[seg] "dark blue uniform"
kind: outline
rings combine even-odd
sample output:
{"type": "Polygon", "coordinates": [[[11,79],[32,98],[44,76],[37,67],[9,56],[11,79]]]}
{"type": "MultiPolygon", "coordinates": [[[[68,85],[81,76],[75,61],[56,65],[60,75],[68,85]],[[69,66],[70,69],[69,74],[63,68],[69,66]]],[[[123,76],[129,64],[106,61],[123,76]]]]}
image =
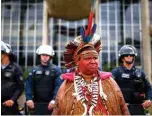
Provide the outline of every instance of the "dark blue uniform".
{"type": "Polygon", "coordinates": [[[112,70],[112,73],[115,80],[119,86],[120,87],[125,99],[126,103],[129,103],[129,107],[128,105],[129,110],[132,115],[136,114],[137,115],[143,115],[144,113],[144,111],[142,105],[141,105],[144,101],[145,100],[151,100],[152,98],[152,88],[150,84],[146,78],[146,76],[143,70],[139,69],[134,66],[129,70],[123,66],[121,66],[112,70]]]}
{"type": "Polygon", "coordinates": [[[15,115],[19,114],[17,99],[18,99],[24,90],[24,86],[23,75],[21,69],[19,65],[13,62],[11,62],[8,66],[4,67],[2,64],[1,69],[1,114],[4,115],[15,115]],[[12,100],[14,101],[14,105],[11,107],[7,107],[2,104],[6,101],[8,100],[12,100]]]}
{"type": "MultiPolygon", "coordinates": [[[[40,109],[39,111],[35,111],[36,114],[51,114],[47,111],[47,107],[49,103],[51,100],[55,100],[56,95],[58,90],[60,86],[63,81],[60,77],[61,73],[61,70],[57,66],[53,64],[48,64],[50,65],[46,66],[39,65],[32,70],[29,74],[29,76],[26,82],[26,90],[25,92],[26,96],[26,100],[33,100],[34,104],[37,104],[39,105],[39,107],[38,109],[40,109]],[[41,105],[39,104],[43,104],[44,105],[41,105]],[[43,111],[44,110],[46,111],[43,111]]],[[[36,109],[36,105],[35,106],[36,109]]]]}

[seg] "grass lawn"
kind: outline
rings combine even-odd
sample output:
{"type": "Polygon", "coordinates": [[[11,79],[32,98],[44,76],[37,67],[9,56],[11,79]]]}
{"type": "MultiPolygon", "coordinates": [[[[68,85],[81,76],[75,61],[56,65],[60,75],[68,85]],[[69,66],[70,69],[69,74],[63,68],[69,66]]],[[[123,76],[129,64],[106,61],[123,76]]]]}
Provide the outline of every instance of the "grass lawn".
{"type": "Polygon", "coordinates": [[[149,111],[152,116],[152,106],[149,108],[148,109],[149,111]]]}

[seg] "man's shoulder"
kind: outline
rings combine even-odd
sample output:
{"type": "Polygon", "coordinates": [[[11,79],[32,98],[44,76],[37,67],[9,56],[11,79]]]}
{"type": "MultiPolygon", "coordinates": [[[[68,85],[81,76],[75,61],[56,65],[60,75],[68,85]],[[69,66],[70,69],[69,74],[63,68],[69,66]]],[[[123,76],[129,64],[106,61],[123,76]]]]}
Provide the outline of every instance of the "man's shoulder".
{"type": "Polygon", "coordinates": [[[73,72],[68,72],[70,73],[65,73],[61,75],[64,80],[66,80],[73,81],[74,79],[74,77],[75,73],[73,72]]]}
{"type": "Polygon", "coordinates": [[[10,62],[12,63],[8,64],[18,68],[19,67],[21,66],[19,64],[15,62],[10,62]]]}
{"type": "Polygon", "coordinates": [[[123,67],[121,66],[117,66],[119,67],[115,67],[115,68],[111,70],[113,71],[117,71],[121,69],[123,67]]]}
{"type": "Polygon", "coordinates": [[[33,69],[31,70],[36,69],[43,67],[39,64],[40,65],[36,65],[36,66],[32,68],[33,69]]]}
{"type": "Polygon", "coordinates": [[[104,80],[109,78],[112,77],[112,73],[110,72],[100,71],[99,74],[101,79],[104,80]]]}
{"type": "MultiPolygon", "coordinates": [[[[74,79],[74,77],[75,73],[73,72],[69,72],[71,73],[66,73],[62,74],[62,78],[65,80],[73,81],[74,79]]],[[[112,77],[112,73],[111,72],[107,72],[101,71],[99,73],[100,77],[102,80],[112,77]]]]}
{"type": "Polygon", "coordinates": [[[61,70],[61,69],[58,65],[54,64],[50,63],[52,64],[49,64],[49,68],[52,70],[53,69],[59,71],[57,70],[61,70]]]}
{"type": "Polygon", "coordinates": [[[8,65],[11,67],[15,70],[21,71],[22,70],[20,65],[19,64],[15,62],[12,62],[8,65]]]}
{"type": "Polygon", "coordinates": [[[136,72],[137,71],[143,72],[145,71],[141,68],[143,67],[138,66],[134,66],[136,72]]]}
{"type": "Polygon", "coordinates": [[[122,66],[119,66],[115,68],[111,71],[113,73],[111,74],[115,74],[114,75],[120,72],[123,72],[123,70],[122,66]]]}
{"type": "Polygon", "coordinates": [[[49,66],[52,67],[56,67],[54,68],[58,67],[58,66],[52,63],[50,63],[49,66]]]}

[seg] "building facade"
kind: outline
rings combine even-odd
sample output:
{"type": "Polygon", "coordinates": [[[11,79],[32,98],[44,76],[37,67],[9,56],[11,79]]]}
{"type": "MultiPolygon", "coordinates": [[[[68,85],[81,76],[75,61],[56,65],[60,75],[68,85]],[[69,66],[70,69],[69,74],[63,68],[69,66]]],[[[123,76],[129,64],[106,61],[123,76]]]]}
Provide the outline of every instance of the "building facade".
{"type": "MultiPolygon", "coordinates": [[[[142,41],[141,10],[141,0],[102,0],[99,4],[99,14],[98,33],[101,37],[102,43],[102,51],[99,58],[100,60],[100,65],[104,70],[108,70],[110,71],[113,67],[118,66],[118,51],[121,46],[125,44],[130,44],[134,45],[137,49],[138,53],[137,62],[136,62],[138,66],[142,67],[142,41]]],[[[43,0],[2,0],[1,5],[1,40],[11,45],[14,53],[17,55],[17,62],[25,69],[35,66],[39,61],[35,52],[38,46],[42,44],[43,14],[43,0]]],[[[79,27],[87,25],[87,19],[83,19],[76,21],[70,21],[52,17],[49,20],[49,34],[48,38],[49,40],[49,44],[52,45],[55,51],[55,56],[53,59],[53,63],[57,64],[60,67],[64,69],[63,54],[64,48],[67,43],[79,34],[79,27]]],[[[149,1],[150,17],[150,22],[152,25],[152,0],[149,1]]]]}

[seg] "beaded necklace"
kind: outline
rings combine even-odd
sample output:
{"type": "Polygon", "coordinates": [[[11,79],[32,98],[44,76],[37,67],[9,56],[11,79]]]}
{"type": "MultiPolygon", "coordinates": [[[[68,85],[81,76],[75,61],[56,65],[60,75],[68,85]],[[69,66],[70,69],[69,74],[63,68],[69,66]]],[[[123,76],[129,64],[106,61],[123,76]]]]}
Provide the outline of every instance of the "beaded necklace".
{"type": "Polygon", "coordinates": [[[83,115],[92,115],[92,112],[94,108],[97,104],[98,98],[98,93],[99,93],[102,99],[103,104],[106,111],[106,114],[110,114],[109,113],[106,106],[105,101],[106,99],[107,101],[107,97],[104,93],[101,85],[101,79],[98,79],[97,75],[96,77],[95,77],[91,80],[91,84],[89,84],[80,76],[82,75],[76,75],[74,79],[74,85],[75,93],[73,94],[79,102],[79,100],[80,100],[84,108],[84,112],[83,115]],[[100,87],[100,92],[99,90],[100,87]],[[91,94],[88,94],[89,93],[91,94]]]}

